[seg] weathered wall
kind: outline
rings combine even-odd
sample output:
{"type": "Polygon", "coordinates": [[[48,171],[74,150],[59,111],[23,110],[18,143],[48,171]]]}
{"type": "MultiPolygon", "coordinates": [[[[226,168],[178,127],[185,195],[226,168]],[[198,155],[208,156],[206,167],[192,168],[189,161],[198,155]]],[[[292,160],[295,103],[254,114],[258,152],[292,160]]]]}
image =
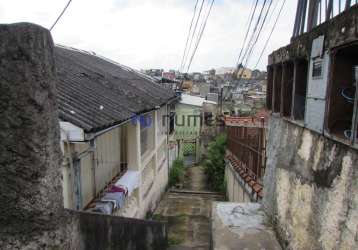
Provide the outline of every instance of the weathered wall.
{"type": "Polygon", "coordinates": [[[271,117],[269,128],[267,167],[264,182],[264,205],[267,213],[271,216],[284,248],[290,249],[358,249],[358,152],[344,145],[330,140],[320,135],[298,126],[292,124],[279,118],[271,117]]]}
{"type": "Polygon", "coordinates": [[[273,52],[269,57],[269,65],[271,65],[294,59],[301,58],[310,58],[310,55],[312,43],[313,40],[322,35],[326,36],[325,37],[325,48],[329,49],[349,43],[357,40],[358,36],[357,27],[357,23],[358,5],[353,6],[347,11],[314,28],[309,32],[305,33],[300,36],[293,38],[290,45],[281,48],[273,52]]]}
{"type": "Polygon", "coordinates": [[[101,249],[112,250],[163,250],[167,248],[167,236],[166,225],[160,222],[148,221],[139,220],[135,219],[87,213],[82,212],[80,213],[74,213],[75,217],[78,218],[79,224],[80,238],[79,243],[80,241],[79,249],[88,250],[97,250],[101,249]]]}
{"type": "Polygon", "coordinates": [[[0,223],[0,249],[34,249],[58,247],[65,250],[69,245],[70,236],[67,226],[72,227],[63,217],[63,208],[60,166],[61,155],[59,139],[59,127],[56,104],[55,81],[55,72],[53,52],[53,42],[49,31],[39,26],[24,23],[11,25],[0,25],[0,111],[1,115],[0,124],[0,223]]]}

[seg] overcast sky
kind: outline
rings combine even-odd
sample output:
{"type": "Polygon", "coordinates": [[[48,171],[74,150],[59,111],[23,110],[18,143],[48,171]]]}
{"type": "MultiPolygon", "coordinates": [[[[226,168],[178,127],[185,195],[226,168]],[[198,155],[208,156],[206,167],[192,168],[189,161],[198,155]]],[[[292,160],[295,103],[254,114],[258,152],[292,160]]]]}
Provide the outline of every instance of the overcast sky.
{"type": "MultiPolygon", "coordinates": [[[[55,43],[92,51],[136,69],[151,68],[178,69],[184,49],[187,34],[193,11],[195,0],[72,0],[71,4],[62,18],[52,32],[55,43]]],[[[202,71],[212,68],[234,66],[236,62],[244,38],[247,21],[253,0],[216,0],[202,39],[190,71],[202,71]]],[[[33,22],[45,27],[49,28],[62,10],[68,0],[0,0],[0,23],[33,22]]],[[[289,43],[293,27],[297,0],[287,0],[282,15],[262,60],[257,68],[266,69],[267,55],[274,50],[289,43]]],[[[282,0],[273,0],[273,8],[278,1],[279,5],[259,41],[248,66],[254,67],[281,4],[282,0]]]]}

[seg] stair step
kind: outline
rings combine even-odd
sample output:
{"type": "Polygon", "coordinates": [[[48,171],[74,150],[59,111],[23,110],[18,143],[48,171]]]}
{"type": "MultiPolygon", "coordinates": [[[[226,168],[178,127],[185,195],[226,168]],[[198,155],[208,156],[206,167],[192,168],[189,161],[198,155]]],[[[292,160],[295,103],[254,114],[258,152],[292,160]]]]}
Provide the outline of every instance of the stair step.
{"type": "Polygon", "coordinates": [[[195,190],[178,189],[170,189],[169,192],[172,193],[182,193],[203,195],[213,195],[222,196],[225,194],[218,192],[205,191],[195,190]]]}

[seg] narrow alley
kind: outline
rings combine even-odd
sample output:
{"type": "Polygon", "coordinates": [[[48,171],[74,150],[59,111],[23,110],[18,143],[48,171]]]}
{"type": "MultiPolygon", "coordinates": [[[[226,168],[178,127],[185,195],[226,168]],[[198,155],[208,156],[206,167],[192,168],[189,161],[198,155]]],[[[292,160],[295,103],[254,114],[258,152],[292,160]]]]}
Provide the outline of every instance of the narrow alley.
{"type": "Polygon", "coordinates": [[[187,168],[183,188],[179,190],[171,190],[165,194],[156,211],[154,217],[155,219],[168,222],[168,239],[170,247],[168,248],[171,250],[188,250],[192,249],[199,250],[209,250],[211,239],[210,231],[211,207],[212,201],[217,201],[224,200],[224,196],[222,194],[209,191],[206,178],[203,167],[199,166],[195,166],[193,167],[187,168]]]}

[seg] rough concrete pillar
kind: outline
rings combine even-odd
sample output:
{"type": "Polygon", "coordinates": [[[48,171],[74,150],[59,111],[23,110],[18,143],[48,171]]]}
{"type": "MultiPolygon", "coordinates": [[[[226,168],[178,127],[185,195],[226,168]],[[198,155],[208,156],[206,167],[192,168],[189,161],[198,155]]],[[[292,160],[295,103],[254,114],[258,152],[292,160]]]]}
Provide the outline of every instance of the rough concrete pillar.
{"type": "Polygon", "coordinates": [[[63,222],[63,208],[60,166],[61,155],[59,139],[59,124],[56,106],[55,75],[55,68],[53,50],[54,45],[49,31],[39,26],[25,23],[7,25],[0,25],[0,175],[0,249],[22,249],[21,245],[26,245],[31,249],[48,249],[48,245],[55,244],[48,239],[39,240],[38,246],[25,243],[38,239],[46,232],[53,240],[61,241],[56,233],[49,233],[57,230],[63,222]],[[5,244],[10,238],[14,239],[10,245],[5,244]]]}

